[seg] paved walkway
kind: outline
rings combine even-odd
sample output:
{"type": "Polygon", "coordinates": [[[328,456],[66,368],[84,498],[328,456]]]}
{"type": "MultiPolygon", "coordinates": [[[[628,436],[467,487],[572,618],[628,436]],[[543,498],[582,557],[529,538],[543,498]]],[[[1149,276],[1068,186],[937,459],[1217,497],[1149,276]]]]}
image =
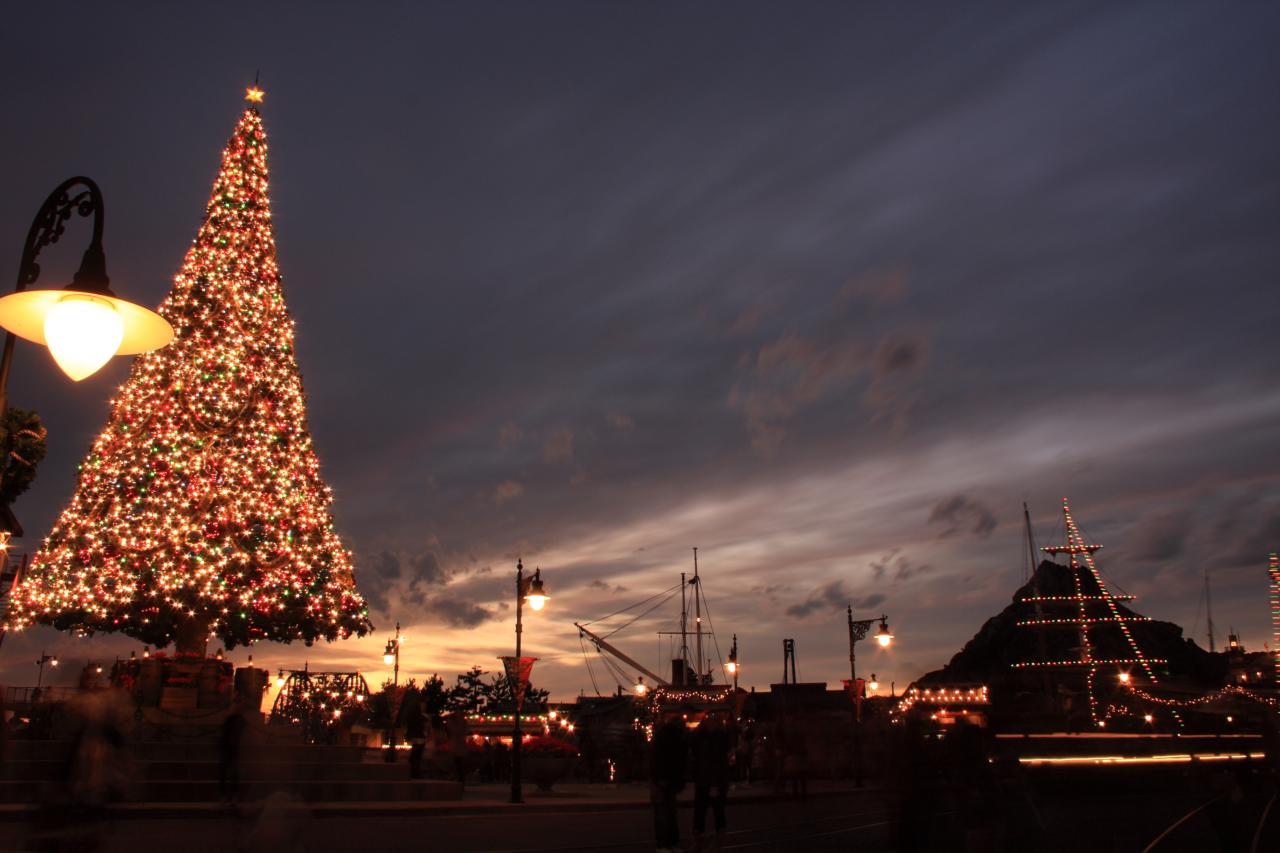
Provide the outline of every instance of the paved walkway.
{"type": "MultiPolygon", "coordinates": [[[[549,792],[539,791],[532,783],[523,787],[524,804],[510,803],[510,784],[491,783],[467,786],[462,800],[395,802],[277,802],[276,806],[304,808],[314,817],[363,816],[493,814],[497,812],[579,813],[651,808],[648,785],[642,783],[614,784],[562,783],[549,792]]],[[[235,817],[260,809],[262,803],[245,803],[238,808],[218,803],[132,803],[112,806],[112,816],[119,818],[235,817]]],[[[733,803],[769,803],[790,801],[790,796],[776,792],[770,783],[749,786],[735,786],[728,796],[733,803]]],[[[821,800],[858,794],[859,790],[849,781],[811,781],[808,792],[809,799],[821,800]]],[[[41,807],[33,804],[0,804],[0,820],[24,821],[41,807]]],[[[681,807],[692,808],[693,788],[689,784],[679,797],[681,807]]],[[[861,794],[877,799],[879,791],[863,788],[861,794]]]]}

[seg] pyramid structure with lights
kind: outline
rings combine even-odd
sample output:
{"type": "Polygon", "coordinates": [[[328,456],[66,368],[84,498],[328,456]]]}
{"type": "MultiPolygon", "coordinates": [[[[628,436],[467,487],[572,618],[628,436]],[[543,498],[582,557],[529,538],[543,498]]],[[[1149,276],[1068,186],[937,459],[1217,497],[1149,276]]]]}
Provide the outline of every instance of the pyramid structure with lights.
{"type": "Polygon", "coordinates": [[[1067,565],[1045,559],[1014,594],[1011,603],[984,623],[979,631],[943,669],[926,674],[918,683],[923,686],[978,682],[990,686],[994,718],[1061,713],[1094,723],[1106,717],[1108,702],[1119,688],[1121,672],[1150,685],[1167,680],[1217,686],[1225,676],[1225,662],[1184,637],[1181,626],[1145,617],[1126,606],[1134,597],[1110,591],[1093,556],[1100,546],[1086,542],[1064,500],[1067,543],[1042,549],[1051,556],[1067,556],[1067,565]]]}
{"type": "Polygon", "coordinates": [[[28,574],[10,596],[5,622],[13,630],[38,622],[77,632],[118,631],[160,647],[176,640],[180,650],[202,650],[209,636],[217,636],[229,647],[261,640],[314,642],[364,634],[370,629],[365,603],[356,590],[351,561],[336,532],[330,512],[332,494],[320,475],[319,463],[307,425],[303,388],[294,348],[294,328],[282,292],[268,191],[267,142],[256,87],[224,151],[202,224],[160,312],[177,333],[171,345],[138,358],[111,403],[108,422],[80,466],[76,491],[33,561],[28,574]]]}

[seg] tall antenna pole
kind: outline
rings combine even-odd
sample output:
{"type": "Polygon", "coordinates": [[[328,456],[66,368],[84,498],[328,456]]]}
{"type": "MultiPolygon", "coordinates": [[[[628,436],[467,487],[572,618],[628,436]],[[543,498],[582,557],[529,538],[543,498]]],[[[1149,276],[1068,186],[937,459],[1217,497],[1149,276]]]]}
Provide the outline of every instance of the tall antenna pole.
{"type": "Polygon", "coordinates": [[[1210,585],[1208,569],[1206,566],[1204,577],[1208,635],[1209,651],[1212,653],[1216,651],[1215,645],[1213,619],[1212,618],[1210,585]]]}
{"type": "Polygon", "coordinates": [[[697,547],[693,547],[694,567],[694,577],[693,581],[694,587],[696,640],[696,666],[695,683],[699,685],[703,684],[703,655],[700,607],[700,588],[697,559],[697,547]]]}
{"type": "MultiPolygon", "coordinates": [[[[1024,501],[1024,519],[1030,560],[1029,565],[1029,575],[1024,578],[1024,583],[1033,578],[1038,567],[1038,557],[1036,551],[1028,505],[1024,501]]],[[[1035,594],[1039,595],[1038,590],[1035,594]]]]}
{"type": "Polygon", "coordinates": [[[687,631],[687,609],[686,592],[687,586],[686,573],[681,572],[681,593],[682,599],[681,622],[681,646],[680,655],[682,663],[682,670],[680,682],[682,686],[688,684],[688,654],[687,631]]]}
{"type": "MultiPolygon", "coordinates": [[[[1045,634],[1045,618],[1039,585],[1036,576],[1038,568],[1038,558],[1028,506],[1024,501],[1024,518],[1030,559],[1032,592],[1034,597],[1033,608],[1036,620],[1038,624],[1036,629],[1038,650],[1041,660],[1048,660],[1047,646],[1045,634]]],[[[1052,694],[1047,673],[1042,673],[1042,683],[1047,693],[1052,694]]]]}

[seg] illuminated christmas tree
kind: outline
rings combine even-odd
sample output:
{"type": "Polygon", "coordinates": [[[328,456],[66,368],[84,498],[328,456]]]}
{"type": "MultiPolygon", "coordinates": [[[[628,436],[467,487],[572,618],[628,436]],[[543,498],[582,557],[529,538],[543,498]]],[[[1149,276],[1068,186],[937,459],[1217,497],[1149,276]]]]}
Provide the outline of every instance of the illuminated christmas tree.
{"type": "Polygon", "coordinates": [[[350,559],[333,528],[330,491],[322,480],[306,421],[303,388],[293,346],[294,328],[283,298],[268,195],[267,146],[257,87],[225,150],[202,225],[160,313],[176,330],[176,341],[162,350],[139,357],[111,404],[110,420],[80,467],[78,488],[8,603],[7,622],[15,630],[35,622],[81,632],[118,631],[161,647],[176,639],[180,650],[200,650],[212,634],[231,646],[256,641],[331,640],[368,632],[367,606],[356,591],[350,559]]]}

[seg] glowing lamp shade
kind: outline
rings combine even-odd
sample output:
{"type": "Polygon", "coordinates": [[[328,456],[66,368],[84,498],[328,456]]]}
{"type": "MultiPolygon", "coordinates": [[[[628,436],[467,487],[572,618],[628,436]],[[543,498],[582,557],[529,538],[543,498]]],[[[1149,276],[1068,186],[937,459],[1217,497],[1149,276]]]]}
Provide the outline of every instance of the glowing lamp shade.
{"type": "Polygon", "coordinates": [[[876,640],[882,648],[888,648],[891,644],[894,638],[888,627],[887,622],[882,620],[880,624],[879,629],[876,635],[876,640]]]}
{"type": "Polygon", "coordinates": [[[735,660],[730,660],[724,665],[729,675],[733,675],[737,673],[738,668],[738,664],[735,660]]]}
{"type": "Polygon", "coordinates": [[[395,659],[394,653],[387,653],[383,655],[384,664],[389,666],[393,664],[395,659]]]}
{"type": "Polygon", "coordinates": [[[117,352],[123,339],[124,329],[123,320],[109,301],[86,294],[70,293],[51,306],[44,320],[44,336],[54,360],[71,379],[79,381],[95,373],[117,352]]]}
{"type": "Polygon", "coordinates": [[[0,298],[0,326],[22,338],[48,347],[59,366],[73,380],[79,381],[94,373],[114,355],[132,355],[157,349],[169,343],[175,337],[171,325],[157,314],[143,307],[106,293],[94,293],[68,289],[23,291],[0,298]]]}
{"type": "Polygon", "coordinates": [[[529,591],[525,597],[526,601],[533,610],[538,611],[544,607],[545,603],[549,597],[545,594],[543,583],[539,577],[535,575],[530,584],[529,591]]]}

